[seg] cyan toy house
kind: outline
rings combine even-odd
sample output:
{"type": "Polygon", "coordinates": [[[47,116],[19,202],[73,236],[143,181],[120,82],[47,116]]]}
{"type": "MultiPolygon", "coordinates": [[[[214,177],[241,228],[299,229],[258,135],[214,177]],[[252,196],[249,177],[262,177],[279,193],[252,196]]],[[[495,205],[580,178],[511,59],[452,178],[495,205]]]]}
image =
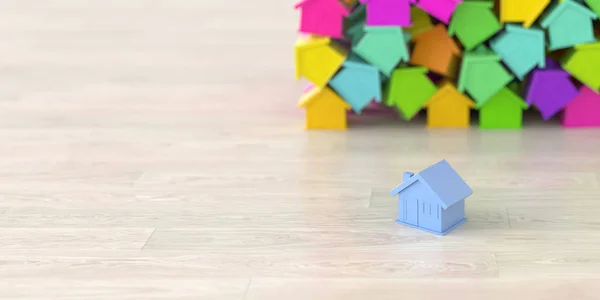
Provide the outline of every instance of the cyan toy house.
{"type": "Polygon", "coordinates": [[[355,61],[346,60],[343,65],[343,69],[336,74],[330,81],[329,84],[347,103],[351,105],[353,109],[356,113],[360,113],[369,103],[373,101],[381,102],[382,98],[382,92],[381,85],[382,79],[378,69],[366,63],[355,61]]]}
{"type": "Polygon", "coordinates": [[[556,4],[542,20],[541,25],[544,29],[548,29],[549,35],[549,43],[551,51],[570,47],[579,44],[591,43],[595,41],[593,29],[593,20],[596,20],[598,17],[595,13],[573,0],[563,0],[560,4],[556,4]]]}
{"type": "Polygon", "coordinates": [[[465,214],[465,199],[473,193],[471,189],[445,159],[435,164],[416,174],[406,171],[403,176],[403,183],[391,190],[389,194],[398,196],[398,214],[397,223],[420,229],[443,236],[466,221],[465,214]]]}

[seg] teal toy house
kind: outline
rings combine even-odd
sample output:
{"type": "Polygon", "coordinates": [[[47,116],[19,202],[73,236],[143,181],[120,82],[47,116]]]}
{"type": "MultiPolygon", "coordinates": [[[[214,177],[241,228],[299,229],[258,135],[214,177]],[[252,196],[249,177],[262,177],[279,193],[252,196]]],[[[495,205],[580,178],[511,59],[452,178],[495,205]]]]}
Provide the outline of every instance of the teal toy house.
{"type": "Polygon", "coordinates": [[[353,47],[353,51],[360,56],[366,61],[379,69],[384,75],[389,77],[399,63],[408,61],[410,57],[408,46],[407,36],[403,31],[401,27],[393,26],[367,26],[363,28],[365,32],[360,41],[353,47]]]}
{"type": "Polygon", "coordinates": [[[596,14],[584,6],[572,0],[565,0],[554,6],[542,20],[541,25],[544,29],[548,29],[549,37],[549,47],[551,51],[571,47],[575,45],[589,43],[595,41],[593,29],[593,21],[599,17],[596,14]]]}
{"type": "Polygon", "coordinates": [[[342,69],[330,80],[329,85],[349,104],[356,113],[360,113],[367,105],[373,101],[381,102],[382,96],[382,78],[378,69],[357,59],[354,61],[346,60],[343,65],[342,69]]]}
{"type": "Polygon", "coordinates": [[[532,70],[536,67],[541,68],[545,68],[545,52],[546,54],[544,33],[542,30],[533,28],[524,28],[520,26],[508,24],[505,28],[506,30],[490,42],[491,49],[499,56],[500,56],[506,65],[520,81],[532,70]]]}
{"type": "Polygon", "coordinates": [[[391,195],[398,197],[398,214],[397,223],[424,230],[439,235],[444,235],[466,222],[465,213],[465,199],[472,194],[472,190],[445,159],[416,174],[409,172],[404,172],[402,184],[390,191],[391,195]]]}

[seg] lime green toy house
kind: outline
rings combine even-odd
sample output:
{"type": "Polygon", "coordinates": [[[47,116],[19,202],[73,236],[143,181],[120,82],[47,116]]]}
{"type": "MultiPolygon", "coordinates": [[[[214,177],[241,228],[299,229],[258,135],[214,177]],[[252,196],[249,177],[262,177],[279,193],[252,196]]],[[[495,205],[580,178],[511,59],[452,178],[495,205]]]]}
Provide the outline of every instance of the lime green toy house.
{"type": "Polygon", "coordinates": [[[523,121],[523,110],[527,110],[528,106],[524,100],[516,94],[510,89],[510,88],[506,87],[502,89],[483,104],[475,107],[479,110],[479,127],[482,129],[521,129],[523,121]]]}
{"type": "Polygon", "coordinates": [[[564,57],[562,64],[563,68],[567,71],[574,77],[583,83],[596,91],[600,91],[600,42],[577,45],[564,57]]]}
{"type": "Polygon", "coordinates": [[[598,15],[600,15],[600,0],[585,0],[585,2],[590,8],[591,9],[598,15]]]}
{"type": "Polygon", "coordinates": [[[386,97],[386,104],[389,106],[395,106],[402,117],[406,120],[412,119],[422,108],[429,99],[437,92],[438,88],[427,76],[428,69],[424,67],[410,67],[397,69],[393,71],[388,84],[385,89],[386,97]]]}

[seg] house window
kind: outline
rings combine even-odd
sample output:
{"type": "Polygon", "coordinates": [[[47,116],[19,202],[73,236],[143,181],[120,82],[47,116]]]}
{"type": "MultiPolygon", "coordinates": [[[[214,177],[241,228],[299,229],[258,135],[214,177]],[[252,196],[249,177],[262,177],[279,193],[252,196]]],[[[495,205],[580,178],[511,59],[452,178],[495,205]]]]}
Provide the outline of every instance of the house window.
{"type": "MultiPolygon", "coordinates": [[[[431,204],[429,203],[423,203],[422,206],[422,214],[425,215],[432,216],[433,209],[431,204]]],[[[438,214],[438,219],[439,217],[439,212],[438,214]]]]}

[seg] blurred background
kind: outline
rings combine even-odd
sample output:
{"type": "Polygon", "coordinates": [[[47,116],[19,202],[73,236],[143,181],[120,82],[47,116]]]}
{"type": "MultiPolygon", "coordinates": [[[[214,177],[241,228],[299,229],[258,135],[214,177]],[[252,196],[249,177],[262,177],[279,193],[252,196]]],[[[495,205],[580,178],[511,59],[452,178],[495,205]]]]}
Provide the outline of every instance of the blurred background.
{"type": "Polygon", "coordinates": [[[199,0],[0,0],[0,299],[301,299],[442,299],[563,299],[576,294],[579,300],[597,298],[600,242],[597,218],[600,208],[600,135],[596,129],[564,131],[555,121],[525,126],[524,131],[426,130],[423,122],[388,121],[389,117],[365,117],[351,122],[352,130],[337,132],[304,132],[304,112],[296,106],[305,84],[294,80],[294,48],[298,19],[293,0],[213,1],[199,0]],[[445,157],[475,191],[467,207],[468,222],[452,236],[442,238],[395,225],[396,204],[386,192],[401,181],[402,171],[419,171],[445,157]]]}
{"type": "Polygon", "coordinates": [[[301,88],[293,79],[293,47],[297,17],[292,1],[248,1],[132,0],[128,1],[24,0],[0,2],[0,36],[3,41],[0,58],[1,63],[0,116],[3,127],[63,127],[132,126],[143,124],[167,122],[169,127],[184,122],[201,126],[214,117],[229,118],[232,126],[239,122],[238,113],[250,118],[261,118],[250,112],[256,109],[267,112],[282,111],[301,115],[294,105],[301,88]]]}

